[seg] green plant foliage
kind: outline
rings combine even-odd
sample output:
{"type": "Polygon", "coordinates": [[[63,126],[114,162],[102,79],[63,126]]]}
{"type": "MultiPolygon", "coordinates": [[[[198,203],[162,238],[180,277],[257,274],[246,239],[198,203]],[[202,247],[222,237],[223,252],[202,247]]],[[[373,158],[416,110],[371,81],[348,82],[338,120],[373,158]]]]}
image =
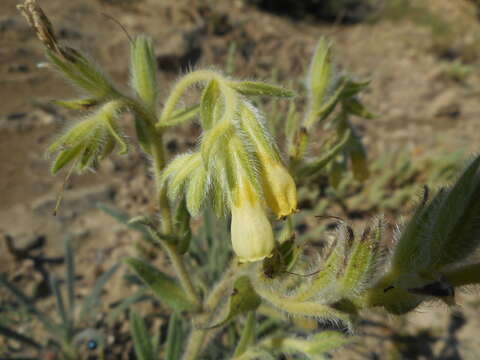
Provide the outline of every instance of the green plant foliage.
{"type": "Polygon", "coordinates": [[[130,325],[132,334],[136,357],[140,360],[153,360],[157,358],[155,354],[156,351],[147,330],[146,325],[143,319],[136,313],[133,310],[130,314],[130,325]]]}
{"type": "Polygon", "coordinates": [[[149,264],[139,259],[130,258],[125,261],[132,269],[146,284],[161,301],[178,311],[195,309],[195,305],[190,302],[187,296],[178,284],[171,278],[149,264]]]}

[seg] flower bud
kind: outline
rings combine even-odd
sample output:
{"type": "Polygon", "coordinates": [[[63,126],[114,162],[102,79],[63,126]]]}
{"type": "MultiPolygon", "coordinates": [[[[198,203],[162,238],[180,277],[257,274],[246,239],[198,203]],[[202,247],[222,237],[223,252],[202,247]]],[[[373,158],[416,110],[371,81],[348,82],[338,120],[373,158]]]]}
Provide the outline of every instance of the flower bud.
{"type": "Polygon", "coordinates": [[[294,181],[286,168],[279,161],[263,156],[259,156],[263,167],[262,180],[265,197],[267,204],[279,219],[288,215],[289,215],[297,210],[297,201],[296,186],[294,181]]]}
{"type": "Polygon", "coordinates": [[[231,211],[232,215],[231,226],[231,234],[232,244],[234,251],[239,258],[241,262],[251,262],[261,260],[271,254],[275,245],[272,227],[266,215],[265,209],[263,207],[258,196],[250,184],[245,182],[239,184],[234,191],[234,196],[231,211]]]}

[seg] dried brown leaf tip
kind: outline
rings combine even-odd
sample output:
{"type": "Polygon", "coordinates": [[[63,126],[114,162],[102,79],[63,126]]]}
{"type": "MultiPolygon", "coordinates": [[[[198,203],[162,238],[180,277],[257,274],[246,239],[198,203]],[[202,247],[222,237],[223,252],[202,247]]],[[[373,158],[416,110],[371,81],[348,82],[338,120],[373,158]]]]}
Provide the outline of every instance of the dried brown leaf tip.
{"type": "Polygon", "coordinates": [[[17,8],[21,13],[35,32],[38,38],[44,45],[47,49],[60,56],[66,60],[72,62],[75,60],[69,50],[61,47],[54,33],[52,24],[39,5],[36,0],[25,0],[24,5],[17,5],[17,8]]]}
{"type": "Polygon", "coordinates": [[[58,42],[54,34],[52,25],[51,23],[41,8],[35,0],[26,0],[23,5],[17,5],[17,9],[19,10],[36,33],[36,34],[39,39],[48,49],[57,53],[62,53],[59,49],[58,42]]]}

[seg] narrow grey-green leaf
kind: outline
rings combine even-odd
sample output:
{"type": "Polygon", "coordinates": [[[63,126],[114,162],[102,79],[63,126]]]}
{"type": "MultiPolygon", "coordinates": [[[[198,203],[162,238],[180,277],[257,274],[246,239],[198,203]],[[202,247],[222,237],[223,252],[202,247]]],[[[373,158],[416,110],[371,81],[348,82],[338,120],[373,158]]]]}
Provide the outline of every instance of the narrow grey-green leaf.
{"type": "Polygon", "coordinates": [[[93,106],[94,107],[98,105],[99,105],[99,103],[96,99],[92,98],[83,98],[85,99],[67,100],[52,100],[53,104],[74,110],[91,110],[93,106]]]}
{"type": "Polygon", "coordinates": [[[370,83],[370,80],[357,82],[349,79],[346,84],[343,90],[342,89],[341,97],[344,99],[352,97],[356,95],[360,92],[366,88],[367,88],[370,83]]]}
{"type": "Polygon", "coordinates": [[[145,283],[154,293],[159,299],[175,310],[180,311],[195,309],[195,305],[190,301],[187,295],[179,285],[177,282],[156,268],[140,259],[132,258],[125,259],[125,261],[131,268],[145,283]]]}
{"type": "Polygon", "coordinates": [[[6,279],[5,275],[0,274],[0,285],[2,285],[8,289],[15,296],[19,302],[35,315],[42,323],[49,332],[58,339],[60,339],[63,333],[61,328],[52,321],[49,317],[39,310],[36,307],[30,298],[24,294],[21,290],[11,283],[6,279]]]}
{"type": "Polygon", "coordinates": [[[114,274],[119,267],[120,264],[116,264],[110,268],[99,277],[89,295],[84,299],[79,317],[80,321],[84,320],[89,316],[93,315],[92,313],[94,309],[98,306],[103,289],[106,284],[114,274]]]}
{"type": "Polygon", "coordinates": [[[137,222],[130,222],[131,219],[129,215],[118,210],[112,207],[102,203],[97,203],[97,207],[101,210],[115,219],[122,224],[126,225],[130,229],[140,232],[143,236],[145,238],[151,242],[155,241],[148,230],[145,226],[137,222]]]}
{"type": "Polygon", "coordinates": [[[366,108],[359,100],[355,98],[351,98],[343,102],[344,109],[350,114],[358,116],[367,119],[371,119],[375,117],[375,115],[368,111],[366,108]]]}
{"type": "Polygon", "coordinates": [[[50,287],[55,297],[57,310],[62,320],[63,324],[64,327],[68,329],[70,328],[70,324],[68,315],[66,310],[64,301],[63,296],[61,292],[59,281],[54,275],[50,275],[49,278],[50,283],[50,287]]]}
{"type": "Polygon", "coordinates": [[[176,360],[181,358],[183,339],[184,335],[180,317],[175,311],[170,317],[168,326],[168,330],[166,342],[166,351],[165,360],[176,360]]]}
{"type": "Polygon", "coordinates": [[[72,240],[70,236],[66,236],[64,245],[65,249],[65,260],[67,269],[66,270],[67,289],[68,299],[68,312],[70,320],[71,325],[73,328],[75,321],[75,261],[74,252],[72,244],[72,240]]]}
{"type": "Polygon", "coordinates": [[[145,300],[149,298],[149,297],[145,295],[147,291],[147,287],[143,286],[133,294],[123,299],[121,302],[108,312],[107,319],[108,324],[112,325],[119,315],[129,309],[132,305],[145,300]]]}
{"type": "Polygon", "coordinates": [[[330,149],[321,157],[307,164],[299,170],[299,176],[311,176],[316,174],[320,171],[338,155],[344,148],[348,142],[351,135],[351,131],[347,130],[342,137],[339,142],[330,149]]]}
{"type": "Polygon", "coordinates": [[[0,325],[0,334],[6,337],[17,341],[29,346],[37,349],[41,349],[43,347],[33,339],[27,336],[21,334],[9,328],[0,325]]]}
{"type": "Polygon", "coordinates": [[[150,336],[146,327],[144,320],[135,312],[131,310],[130,317],[130,327],[133,339],[134,347],[137,360],[154,360],[155,356],[153,346],[150,340],[150,336]]]}

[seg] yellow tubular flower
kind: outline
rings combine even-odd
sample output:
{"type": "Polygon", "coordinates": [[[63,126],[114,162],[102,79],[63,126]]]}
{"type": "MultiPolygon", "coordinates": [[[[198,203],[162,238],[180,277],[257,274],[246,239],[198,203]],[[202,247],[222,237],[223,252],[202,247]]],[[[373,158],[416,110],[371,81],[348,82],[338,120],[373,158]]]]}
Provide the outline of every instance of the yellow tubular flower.
{"type": "Polygon", "coordinates": [[[271,225],[267,217],[265,210],[262,205],[260,199],[251,185],[247,180],[239,183],[233,194],[231,230],[231,238],[234,251],[241,262],[252,262],[261,260],[271,255],[275,245],[274,237],[271,225]]]}
{"type": "Polygon", "coordinates": [[[260,159],[263,168],[262,175],[262,182],[267,204],[279,219],[289,215],[297,210],[297,201],[296,186],[294,181],[286,168],[279,161],[263,155],[260,155],[260,159]]]}

